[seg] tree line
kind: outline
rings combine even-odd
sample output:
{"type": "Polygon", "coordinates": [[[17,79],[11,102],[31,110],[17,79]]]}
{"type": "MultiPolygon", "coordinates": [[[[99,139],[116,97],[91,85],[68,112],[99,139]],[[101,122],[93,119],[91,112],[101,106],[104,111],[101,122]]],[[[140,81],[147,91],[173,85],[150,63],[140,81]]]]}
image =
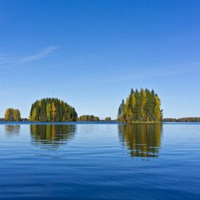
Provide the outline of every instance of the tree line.
{"type": "MultiPolygon", "coordinates": [[[[36,122],[56,122],[77,121],[100,121],[100,120],[98,116],[90,115],[83,115],[78,118],[78,116],[76,110],[65,102],[56,98],[44,98],[40,100],[36,100],[31,106],[31,108],[29,117],[29,121],[36,122]]],[[[19,110],[18,109],[8,108],[5,113],[5,117],[4,119],[0,119],[0,121],[19,121],[26,120],[21,118],[21,114],[19,110]]],[[[105,118],[106,122],[107,121],[111,120],[111,118],[105,118]]],[[[27,118],[26,121],[28,120],[27,118]]]]}
{"type": "Polygon", "coordinates": [[[79,117],[78,120],[81,121],[100,121],[99,117],[92,115],[83,115],[79,117]]]}
{"type": "MultiPolygon", "coordinates": [[[[162,121],[162,116],[161,103],[159,98],[157,94],[152,90],[145,89],[140,89],[140,91],[131,89],[130,93],[125,102],[123,99],[119,107],[118,112],[117,120],[121,122],[131,123],[134,122],[158,122],[162,121]]],[[[78,121],[100,121],[99,117],[92,115],[83,115],[78,118],[77,112],[76,112],[75,108],[69,105],[65,102],[57,98],[42,98],[44,99],[36,100],[31,106],[29,118],[29,121],[38,122],[55,122],[78,121]]],[[[5,113],[5,121],[21,121],[21,116],[20,112],[18,109],[8,108],[5,113]]],[[[111,121],[111,117],[106,117],[104,121],[111,121]]]]}
{"type": "MultiPolygon", "coordinates": [[[[79,117],[78,120],[79,121],[100,121],[99,117],[92,115],[83,115],[79,117]]],[[[104,121],[109,122],[111,121],[111,117],[105,117],[104,121]]]]}
{"type": "Polygon", "coordinates": [[[32,104],[30,112],[29,120],[32,121],[51,122],[59,122],[72,121],[76,121],[77,119],[77,114],[74,108],[69,105],[63,101],[56,98],[44,98],[40,100],[37,100],[32,104]]]}
{"type": "Polygon", "coordinates": [[[162,115],[161,104],[160,100],[158,96],[154,91],[155,90],[141,89],[140,91],[131,89],[131,91],[129,95],[126,100],[126,103],[123,99],[119,107],[118,112],[118,121],[130,123],[135,122],[158,122],[162,121],[162,115]]]}
{"type": "Polygon", "coordinates": [[[163,122],[200,122],[200,117],[185,117],[183,118],[177,118],[179,119],[173,118],[165,118],[164,117],[163,122]]]}

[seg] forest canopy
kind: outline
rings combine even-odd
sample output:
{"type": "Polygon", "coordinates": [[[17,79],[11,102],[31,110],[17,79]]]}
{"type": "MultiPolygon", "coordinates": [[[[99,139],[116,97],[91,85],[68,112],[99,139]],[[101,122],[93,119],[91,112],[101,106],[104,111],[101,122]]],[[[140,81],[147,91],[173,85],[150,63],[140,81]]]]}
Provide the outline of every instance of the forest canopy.
{"type": "Polygon", "coordinates": [[[79,121],[99,121],[100,120],[99,117],[92,115],[83,115],[79,117],[79,121]]]}
{"type": "Polygon", "coordinates": [[[106,116],[105,121],[111,121],[111,117],[107,117],[106,116]]]}
{"type": "Polygon", "coordinates": [[[158,122],[162,121],[162,115],[161,104],[160,100],[158,96],[154,91],[155,90],[141,89],[140,91],[131,89],[131,91],[129,95],[126,100],[126,103],[123,99],[119,107],[118,112],[118,121],[131,123],[134,122],[158,122]]]}
{"type": "Polygon", "coordinates": [[[18,109],[8,108],[7,110],[6,108],[5,115],[5,121],[20,121],[21,119],[21,114],[19,110],[18,109]]]}
{"type": "Polygon", "coordinates": [[[32,104],[29,117],[30,121],[52,122],[59,122],[72,121],[76,121],[77,119],[77,114],[74,108],[69,105],[63,101],[56,98],[43,98],[45,99],[37,100],[32,104]]]}

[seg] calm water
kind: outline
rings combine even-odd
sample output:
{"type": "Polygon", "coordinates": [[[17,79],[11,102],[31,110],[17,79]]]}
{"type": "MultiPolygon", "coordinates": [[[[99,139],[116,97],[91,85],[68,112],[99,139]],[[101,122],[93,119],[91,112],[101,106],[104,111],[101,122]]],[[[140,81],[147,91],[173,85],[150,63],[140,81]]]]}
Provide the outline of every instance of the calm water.
{"type": "Polygon", "coordinates": [[[44,125],[0,124],[0,199],[34,199],[38,198],[49,199],[118,199],[122,200],[133,199],[200,199],[200,124],[196,123],[183,124],[181,123],[171,123],[160,125],[129,125],[107,124],[80,124],[44,125]]]}

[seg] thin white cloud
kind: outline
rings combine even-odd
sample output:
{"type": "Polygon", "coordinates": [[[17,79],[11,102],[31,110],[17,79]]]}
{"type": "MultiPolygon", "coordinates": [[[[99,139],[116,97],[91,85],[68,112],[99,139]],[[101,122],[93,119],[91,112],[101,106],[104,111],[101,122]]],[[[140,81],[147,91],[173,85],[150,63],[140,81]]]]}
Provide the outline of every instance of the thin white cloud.
{"type": "Polygon", "coordinates": [[[10,56],[6,54],[0,54],[0,69],[5,68],[17,66],[27,63],[32,62],[39,60],[40,60],[49,56],[56,50],[59,48],[54,46],[49,46],[51,47],[48,47],[35,54],[30,55],[21,57],[16,57],[10,56]]]}
{"type": "Polygon", "coordinates": [[[11,57],[10,57],[6,54],[0,54],[0,66],[3,65],[9,64],[11,61],[11,57]]]}
{"type": "Polygon", "coordinates": [[[132,75],[128,74],[126,77],[113,79],[106,81],[106,83],[111,83],[124,82],[136,80],[140,79],[144,79],[158,77],[168,76],[179,75],[192,72],[196,72],[200,71],[200,62],[193,62],[195,63],[190,63],[179,66],[167,68],[161,69],[159,70],[157,69],[142,71],[135,73],[132,75]]]}
{"type": "Polygon", "coordinates": [[[36,54],[22,58],[21,61],[21,63],[24,63],[37,60],[44,58],[48,56],[54,51],[59,48],[56,47],[49,47],[45,49],[36,54]]]}

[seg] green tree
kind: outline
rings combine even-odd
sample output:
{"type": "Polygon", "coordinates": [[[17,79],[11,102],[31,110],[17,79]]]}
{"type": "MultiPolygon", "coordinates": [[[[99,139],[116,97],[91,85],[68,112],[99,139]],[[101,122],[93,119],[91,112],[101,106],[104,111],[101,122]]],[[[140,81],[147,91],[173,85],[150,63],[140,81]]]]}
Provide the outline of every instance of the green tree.
{"type": "Polygon", "coordinates": [[[60,100],[56,98],[47,98],[45,99],[37,100],[32,104],[29,117],[30,121],[41,121],[46,122],[44,121],[51,122],[59,122],[72,121],[76,121],[77,119],[77,114],[74,108],[69,105],[63,101],[60,100]]]}
{"type": "MultiPolygon", "coordinates": [[[[47,100],[46,109],[46,117],[47,121],[51,121],[52,120],[51,115],[52,117],[52,111],[51,102],[50,104],[49,100],[47,100]]],[[[63,119],[63,121],[64,121],[64,120],[63,119]]]]}
{"type": "Polygon", "coordinates": [[[6,108],[5,115],[5,120],[8,121],[20,121],[21,119],[21,114],[19,110],[18,109],[8,108],[7,110],[6,108]]]}
{"type": "Polygon", "coordinates": [[[111,117],[107,117],[106,116],[105,121],[109,121],[107,122],[111,121],[111,117]]]}
{"type": "Polygon", "coordinates": [[[100,120],[99,117],[92,115],[83,115],[79,117],[79,121],[99,121],[100,120]]]}
{"type": "Polygon", "coordinates": [[[131,89],[131,91],[128,97],[127,98],[125,104],[123,101],[120,105],[118,111],[118,120],[121,121],[130,123],[133,122],[147,122],[145,121],[160,122],[162,119],[162,110],[160,109],[161,105],[160,100],[158,96],[154,91],[155,90],[150,91],[147,89],[143,90],[142,88],[140,91],[131,89]]]}
{"type": "Polygon", "coordinates": [[[124,108],[125,104],[124,99],[123,99],[119,107],[118,112],[118,121],[124,121],[124,108]]]}

